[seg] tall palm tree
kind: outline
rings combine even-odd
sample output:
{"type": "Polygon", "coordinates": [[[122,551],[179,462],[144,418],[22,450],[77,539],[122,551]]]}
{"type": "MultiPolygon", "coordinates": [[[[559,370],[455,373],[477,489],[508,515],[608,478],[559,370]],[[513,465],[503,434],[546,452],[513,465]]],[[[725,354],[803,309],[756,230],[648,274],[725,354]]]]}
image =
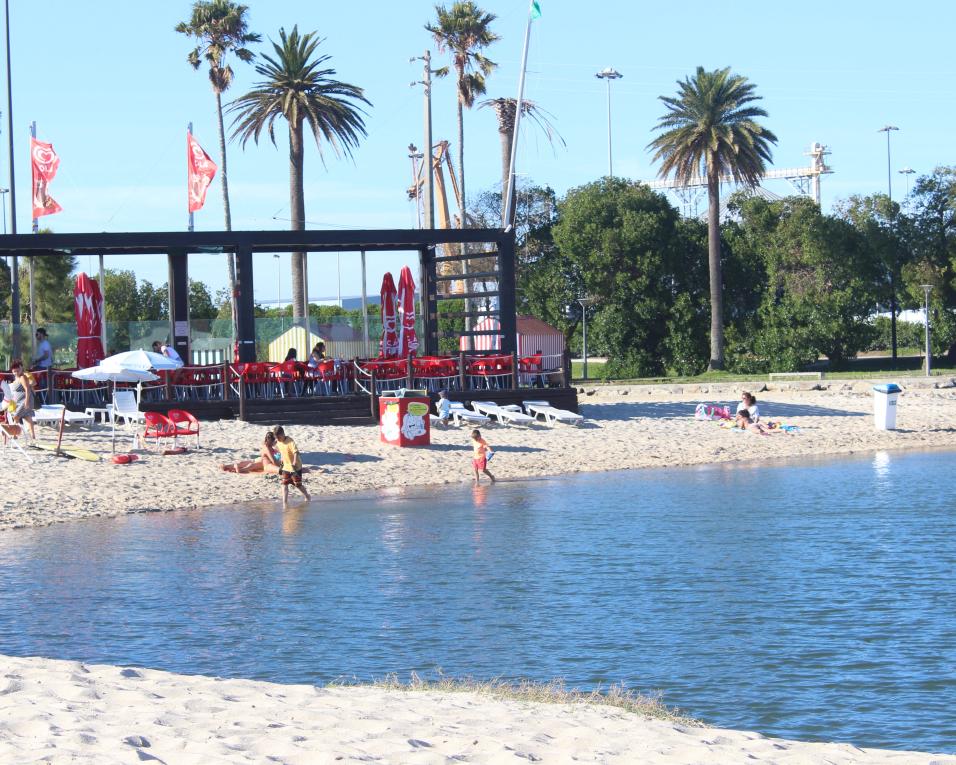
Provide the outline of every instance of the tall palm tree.
{"type": "Polygon", "coordinates": [[[721,179],[731,177],[735,182],[755,187],[771,158],[770,145],[778,141],[775,135],[755,121],[757,117],[767,117],[766,111],[752,104],[761,98],[754,93],[755,86],[742,76],[732,74],[729,67],[712,71],[698,67],[695,75],[678,82],[678,97],[660,96],[669,111],[660,119],[655,129],[664,131],[647,146],[655,151],[653,159],[661,161],[660,178],[673,174],[677,181],[688,184],[705,177],[708,191],[708,245],[711,311],[711,348],[709,369],[722,369],[724,365],[722,291],[719,216],[719,188],[721,179]]]}
{"type": "MultiPolygon", "coordinates": [[[[507,212],[504,208],[507,189],[510,179],[510,161],[514,136],[514,130],[517,111],[517,98],[495,98],[482,101],[479,108],[493,108],[497,116],[501,148],[502,176],[502,225],[506,227],[513,220],[515,205],[512,199],[511,221],[507,212]]],[[[550,120],[552,115],[532,101],[523,99],[521,106],[522,117],[531,119],[543,132],[552,146],[556,139],[562,146],[567,145],[550,120]]]]}
{"type": "MultiPolygon", "coordinates": [[[[471,0],[460,0],[453,3],[450,9],[436,4],[437,24],[425,24],[425,29],[433,35],[440,51],[450,53],[457,80],[458,173],[460,226],[465,227],[466,196],[465,191],[463,109],[472,107],[476,97],[486,93],[486,77],[498,66],[479,52],[500,38],[489,29],[496,16],[481,9],[471,0]]],[[[447,73],[447,69],[439,69],[439,75],[447,73]]]]}
{"type": "MultiPolygon", "coordinates": [[[[229,53],[234,55],[242,62],[251,62],[255,55],[244,46],[261,40],[258,34],[249,32],[246,17],[248,7],[228,0],[195,0],[189,22],[181,22],[175,27],[175,31],[196,39],[199,44],[188,54],[187,61],[197,70],[204,59],[209,64],[209,77],[215,97],[219,141],[220,177],[224,208],[225,230],[231,231],[231,212],[229,200],[225,134],[223,120],[222,93],[230,87],[234,74],[226,60],[229,53]]],[[[236,306],[237,293],[234,254],[226,253],[234,329],[237,325],[236,306]]]]}
{"type": "MultiPolygon", "coordinates": [[[[262,55],[263,63],[256,65],[256,72],[265,79],[228,106],[229,112],[235,112],[233,137],[241,139],[242,147],[251,137],[257,144],[264,128],[275,146],[276,142],[274,129],[276,120],[281,117],[288,123],[289,138],[291,230],[305,230],[304,183],[304,124],[311,128],[321,157],[323,140],[331,146],[336,156],[351,156],[352,150],[366,134],[362,109],[356,101],[370,106],[362,88],[332,79],[336,72],[331,68],[322,68],[331,56],[314,54],[322,41],[314,32],[299,36],[297,26],[288,34],[280,28],[280,43],[273,42],[274,56],[262,55]]],[[[308,309],[303,296],[304,252],[296,252],[292,258],[293,314],[295,318],[306,318],[308,309]]]]}

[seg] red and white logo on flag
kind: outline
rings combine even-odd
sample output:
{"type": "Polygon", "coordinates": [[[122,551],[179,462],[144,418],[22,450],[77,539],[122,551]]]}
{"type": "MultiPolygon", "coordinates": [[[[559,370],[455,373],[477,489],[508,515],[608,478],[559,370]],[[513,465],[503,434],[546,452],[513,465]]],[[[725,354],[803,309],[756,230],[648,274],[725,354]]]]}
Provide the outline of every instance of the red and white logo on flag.
{"type": "Polygon", "coordinates": [[[49,194],[48,187],[56,175],[59,164],[59,158],[50,143],[44,143],[31,137],[31,154],[33,201],[33,218],[60,212],[62,208],[49,194]]]}
{"type": "Polygon", "coordinates": [[[217,170],[217,166],[190,133],[187,133],[188,200],[188,211],[191,213],[201,209],[204,205],[207,190],[213,179],[217,170]]]}

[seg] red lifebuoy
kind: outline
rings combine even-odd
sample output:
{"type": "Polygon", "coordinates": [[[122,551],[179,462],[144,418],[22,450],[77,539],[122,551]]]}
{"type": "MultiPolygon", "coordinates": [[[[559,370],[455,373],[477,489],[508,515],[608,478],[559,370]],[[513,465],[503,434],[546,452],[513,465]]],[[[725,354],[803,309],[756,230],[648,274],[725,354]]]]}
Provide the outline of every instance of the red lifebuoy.
{"type": "Polygon", "coordinates": [[[139,456],[135,454],[116,454],[111,457],[114,464],[128,464],[135,461],[139,459],[139,456]]]}
{"type": "Polygon", "coordinates": [[[164,456],[173,455],[183,454],[187,452],[187,448],[182,446],[174,447],[164,450],[163,453],[164,456]]]}

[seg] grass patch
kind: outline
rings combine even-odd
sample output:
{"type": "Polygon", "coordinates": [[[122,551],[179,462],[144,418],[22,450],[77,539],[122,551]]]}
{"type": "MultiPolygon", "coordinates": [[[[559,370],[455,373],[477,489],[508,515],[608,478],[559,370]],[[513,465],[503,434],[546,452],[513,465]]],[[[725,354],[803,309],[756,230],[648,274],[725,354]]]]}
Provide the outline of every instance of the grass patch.
{"type": "Polygon", "coordinates": [[[337,681],[329,686],[345,687],[368,686],[390,691],[419,691],[449,693],[472,693],[500,700],[514,700],[538,703],[609,706],[646,717],[697,726],[702,725],[700,721],[684,716],[676,709],[669,708],[662,703],[659,697],[642,695],[617,684],[588,691],[567,687],[562,679],[547,682],[538,682],[527,680],[510,681],[497,678],[485,681],[468,678],[457,679],[446,677],[439,672],[435,679],[424,678],[413,672],[405,683],[397,675],[391,674],[370,683],[337,681]]]}

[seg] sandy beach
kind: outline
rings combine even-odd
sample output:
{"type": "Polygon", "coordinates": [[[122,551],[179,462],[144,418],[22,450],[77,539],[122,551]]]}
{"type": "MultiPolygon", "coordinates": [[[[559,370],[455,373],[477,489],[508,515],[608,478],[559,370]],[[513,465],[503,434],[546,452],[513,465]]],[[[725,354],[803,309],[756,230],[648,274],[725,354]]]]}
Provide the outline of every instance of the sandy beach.
{"type": "MultiPolygon", "coordinates": [[[[510,480],[575,472],[745,462],[914,448],[956,448],[956,388],[907,387],[899,402],[896,431],[874,430],[871,383],[823,383],[824,390],[805,390],[811,383],[757,393],[762,417],[798,427],[796,432],[778,432],[766,437],[722,428],[715,422],[694,420],[697,403],[736,404],[741,386],[669,387],[595,387],[579,397],[584,426],[486,426],[482,432],[497,453],[492,468],[498,478],[510,480]]],[[[199,449],[189,439],[187,454],[161,456],[160,449],[138,450],[139,460],[126,466],[110,462],[110,429],[105,426],[68,428],[63,445],[83,447],[104,455],[100,463],[58,458],[49,452],[31,449],[32,463],[8,447],[4,454],[6,470],[16,474],[29,467],[32,480],[6,479],[0,512],[0,530],[133,512],[196,508],[279,497],[277,478],[224,473],[221,464],[256,457],[266,428],[237,421],[202,422],[199,449]]],[[[376,425],[362,426],[289,426],[288,433],[295,439],[311,472],[305,478],[319,508],[323,494],[471,481],[468,428],[433,428],[431,449],[402,449],[380,443],[376,425]]],[[[38,427],[38,439],[49,444],[56,438],[52,427],[38,427]]],[[[122,431],[117,436],[118,450],[128,450],[133,439],[122,431]]]]}
{"type": "MultiPolygon", "coordinates": [[[[176,675],[155,670],[97,666],[39,658],[0,658],[0,763],[227,763],[238,762],[317,763],[329,762],[442,763],[578,762],[675,764],[696,763],[956,763],[954,756],[860,749],[848,744],[802,743],[643,717],[607,706],[531,703],[470,693],[302,686],[176,675]]],[[[485,427],[482,432],[498,453],[491,467],[500,479],[513,480],[571,472],[761,461],[894,450],[956,448],[956,387],[903,386],[896,431],[875,431],[870,383],[800,384],[757,392],[762,417],[796,427],[767,436],[723,429],[717,423],[693,418],[697,403],[735,404],[742,386],[678,387],[594,387],[580,395],[584,426],[485,427]]],[[[128,513],[191,508],[279,498],[277,478],[222,472],[220,464],[255,457],[265,428],[237,422],[202,423],[201,448],[171,457],[139,449],[140,459],[129,465],[58,458],[48,452],[29,448],[33,463],[9,447],[2,452],[6,474],[0,518],[1,530],[128,513]]],[[[287,430],[302,449],[315,512],[320,512],[324,494],[400,486],[470,482],[468,428],[435,429],[430,449],[400,449],[379,443],[375,425],[355,427],[290,426],[287,430]]],[[[110,455],[109,427],[69,428],[63,442],[110,455]]],[[[41,440],[50,442],[52,429],[40,428],[41,440]]],[[[129,434],[119,433],[124,449],[131,443],[129,434]]]]}
{"type": "Polygon", "coordinates": [[[2,657],[0,661],[0,763],[62,763],[98,765],[151,762],[173,765],[212,765],[218,763],[281,763],[288,765],[346,762],[411,763],[431,764],[455,762],[496,764],[529,762],[564,763],[738,765],[745,762],[790,763],[945,765],[956,763],[956,757],[857,748],[848,744],[795,742],[764,737],[757,733],[716,729],[677,722],[643,718],[620,709],[599,705],[551,704],[499,699],[467,692],[401,691],[369,687],[331,688],[185,676],[153,670],[90,665],[73,662],[2,657]]]}

